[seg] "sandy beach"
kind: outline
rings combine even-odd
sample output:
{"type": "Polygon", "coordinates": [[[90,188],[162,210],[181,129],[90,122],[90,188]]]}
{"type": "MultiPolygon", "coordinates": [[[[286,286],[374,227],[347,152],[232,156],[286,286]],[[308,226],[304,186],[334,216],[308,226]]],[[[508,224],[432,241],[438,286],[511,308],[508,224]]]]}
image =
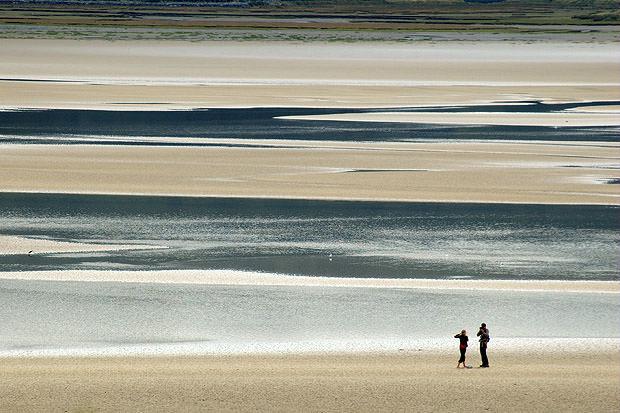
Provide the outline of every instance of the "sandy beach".
{"type": "Polygon", "coordinates": [[[454,142],[430,143],[333,143],[302,142],[298,148],[278,147],[277,142],[266,148],[228,147],[153,147],[80,145],[4,145],[0,147],[0,192],[40,192],[108,194],[138,194],[237,197],[379,200],[400,201],[548,203],[617,205],[620,198],[618,185],[603,184],[616,176],[614,168],[620,158],[617,144],[565,143],[454,142]]]}
{"type": "MultiPolygon", "coordinates": [[[[453,353],[402,352],[398,354],[301,355],[279,356],[180,357],[3,359],[0,363],[0,398],[7,411],[202,411],[207,410],[230,411],[385,411],[404,410],[427,411],[460,411],[472,409],[497,412],[580,411],[612,412],[620,408],[620,398],[617,389],[620,384],[620,355],[616,352],[547,352],[536,349],[526,353],[494,352],[490,346],[491,369],[456,370],[457,350],[453,353]]],[[[468,363],[478,366],[479,356],[474,342],[468,352],[468,363]]]]}
{"type": "Polygon", "coordinates": [[[620,63],[613,43],[513,43],[507,48],[504,42],[390,43],[381,44],[358,42],[349,44],[277,42],[246,42],[104,41],[3,39],[0,49],[0,91],[2,108],[93,108],[115,110],[141,109],[152,110],[210,107],[290,106],[305,107],[384,107],[469,104],[497,101],[533,100],[554,101],[620,100],[620,63]]]}

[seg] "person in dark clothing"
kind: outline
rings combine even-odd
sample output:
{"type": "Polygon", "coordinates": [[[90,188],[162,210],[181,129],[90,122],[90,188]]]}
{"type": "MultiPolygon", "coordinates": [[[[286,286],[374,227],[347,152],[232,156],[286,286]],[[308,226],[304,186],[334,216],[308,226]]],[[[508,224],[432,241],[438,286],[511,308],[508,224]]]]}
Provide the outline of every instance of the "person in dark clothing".
{"type": "Polygon", "coordinates": [[[466,334],[466,330],[462,330],[460,334],[455,335],[454,337],[459,339],[460,343],[459,345],[460,353],[460,357],[456,368],[460,368],[460,364],[462,363],[463,364],[463,368],[469,368],[469,366],[466,366],[465,361],[466,350],[468,346],[468,337],[466,334]]]}
{"type": "Polygon", "coordinates": [[[477,334],[479,338],[480,348],[481,359],[482,363],[480,366],[482,368],[489,368],[489,363],[486,352],[488,343],[490,339],[489,332],[488,328],[487,328],[485,323],[482,323],[477,334]]]}

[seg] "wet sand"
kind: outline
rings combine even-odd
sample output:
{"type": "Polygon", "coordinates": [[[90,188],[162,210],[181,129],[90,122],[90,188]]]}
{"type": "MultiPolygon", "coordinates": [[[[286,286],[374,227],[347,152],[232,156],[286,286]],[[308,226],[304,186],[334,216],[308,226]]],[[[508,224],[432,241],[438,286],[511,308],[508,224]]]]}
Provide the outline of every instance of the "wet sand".
{"type": "MultiPolygon", "coordinates": [[[[402,352],[398,354],[299,355],[281,356],[255,355],[220,357],[52,358],[25,358],[3,359],[0,363],[0,397],[3,409],[14,411],[207,411],[393,411],[397,410],[434,411],[462,411],[471,409],[500,412],[617,411],[620,407],[620,354],[614,351],[588,352],[545,352],[535,347],[525,354],[495,351],[489,347],[490,369],[456,369],[457,349],[452,353],[402,352]]],[[[468,351],[468,364],[479,365],[475,342],[468,351]]]]}
{"type": "Polygon", "coordinates": [[[86,252],[132,250],[162,248],[148,245],[108,244],[95,244],[75,242],[67,242],[44,239],[32,238],[4,235],[0,235],[0,255],[39,254],[62,253],[86,252]]]}
{"type": "Polygon", "coordinates": [[[0,82],[1,108],[93,108],[118,110],[135,109],[155,110],[204,107],[294,106],[317,107],[382,107],[467,104],[501,101],[529,100],[560,101],[620,100],[620,64],[614,44],[572,43],[506,44],[502,42],[458,42],[405,44],[391,43],[353,43],[231,42],[119,41],[36,40],[4,39],[0,45],[0,82]]]}
{"type": "Polygon", "coordinates": [[[262,148],[234,147],[172,147],[25,145],[0,145],[0,191],[99,194],[134,194],[194,196],[404,201],[540,203],[547,204],[594,204],[619,205],[620,187],[604,183],[617,177],[617,166],[620,159],[619,145],[615,143],[594,144],[590,143],[447,142],[429,143],[337,143],[301,142],[297,148],[286,147],[294,142],[283,143],[274,142],[272,147],[262,148]]]}

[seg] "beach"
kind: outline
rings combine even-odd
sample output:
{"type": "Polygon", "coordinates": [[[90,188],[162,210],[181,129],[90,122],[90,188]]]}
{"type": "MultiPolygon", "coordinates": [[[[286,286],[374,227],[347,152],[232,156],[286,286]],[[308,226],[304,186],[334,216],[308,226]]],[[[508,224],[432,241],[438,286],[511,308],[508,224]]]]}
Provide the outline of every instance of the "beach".
{"type": "MultiPolygon", "coordinates": [[[[270,142],[268,147],[184,147],[84,145],[0,145],[0,190],[7,192],[170,195],[221,197],[294,198],[311,199],[458,202],[490,202],[618,205],[620,196],[620,187],[604,183],[616,176],[614,168],[620,158],[619,144],[614,142],[597,145],[582,142],[552,143],[500,142],[360,143],[286,142],[281,146],[276,142],[270,142]]],[[[244,140],[236,144],[248,145],[256,142],[244,140]]]]}
{"type": "Polygon", "coordinates": [[[618,91],[620,64],[614,43],[546,42],[532,44],[485,41],[405,44],[352,42],[345,47],[340,43],[251,42],[105,41],[3,39],[0,49],[0,88],[3,108],[67,108],[121,110],[137,109],[152,110],[218,107],[387,107],[478,104],[499,101],[539,100],[546,101],[612,101],[620,98],[618,91]]]}
{"type": "Polygon", "coordinates": [[[6,410],[53,411],[124,411],[129,410],[152,411],[253,411],[258,410],[281,411],[299,410],[310,411],[459,411],[472,409],[496,412],[616,411],[620,406],[617,389],[620,384],[620,357],[617,351],[574,352],[567,348],[555,353],[535,348],[525,353],[498,352],[489,347],[490,369],[477,369],[479,357],[475,342],[469,348],[467,362],[477,367],[471,370],[455,368],[458,355],[456,344],[454,353],[403,352],[388,354],[255,355],[219,357],[168,357],[46,358],[2,359],[0,363],[0,397],[6,410]]]}
{"type": "MultiPolygon", "coordinates": [[[[124,10],[69,13],[51,8],[37,18],[18,8],[6,12],[0,32],[0,272],[0,411],[373,411],[611,412],[620,410],[620,284],[618,277],[620,170],[620,64],[615,26],[496,26],[448,26],[421,42],[422,33],[382,31],[403,23],[409,31],[419,16],[380,15],[381,22],[366,22],[353,15],[339,22],[318,14],[307,19],[227,16],[158,13],[144,20],[124,10]],[[489,369],[481,368],[475,329],[484,321],[490,326],[489,369]],[[466,327],[470,336],[467,363],[475,368],[456,370],[459,342],[452,337],[466,327]],[[284,33],[252,26],[258,24],[301,25],[284,33]],[[242,36],[244,41],[180,41],[215,37],[242,36]]],[[[555,22],[571,19],[551,13],[540,18],[555,22]]]]}
{"type": "MultiPolygon", "coordinates": [[[[337,108],[471,105],[468,112],[347,113],[281,117],[285,120],[391,122],[451,125],[495,125],[535,127],[609,127],[618,125],[613,105],[545,113],[477,112],[477,105],[502,103],[618,101],[620,62],[611,43],[514,43],[508,51],[501,42],[449,42],[441,44],[349,44],[312,43],[299,47],[295,43],[223,42],[30,40],[10,39],[2,42],[0,52],[7,58],[0,62],[0,86],[3,90],[2,106],[8,109],[66,109],[163,111],[197,108],[275,106],[337,108]]],[[[134,147],[132,143],[195,145],[206,140],[174,137],[174,128],[169,137],[99,136],[95,143],[117,143],[113,146],[87,145],[93,136],[62,135],[53,139],[84,143],[78,147],[53,145],[1,146],[0,190],[12,192],[123,194],[412,201],[595,204],[617,205],[620,192],[612,182],[619,154],[616,141],[598,147],[586,141],[548,145],[525,142],[405,142],[395,143],[270,141],[209,138],[209,144],[224,147],[134,147]]]]}
{"type": "MultiPolygon", "coordinates": [[[[5,58],[0,64],[1,105],[7,110],[62,109],[113,111],[163,111],[229,107],[382,108],[470,105],[467,112],[390,112],[326,114],[282,117],[282,131],[294,120],[317,122],[318,128],[327,121],[353,122],[369,122],[454,125],[495,125],[548,128],[532,139],[542,141],[550,130],[559,135],[564,128],[615,127],[618,123],[612,102],[619,100],[620,66],[613,43],[546,42],[527,44],[517,42],[507,49],[502,41],[399,44],[355,43],[347,45],[317,42],[300,45],[290,42],[218,42],[58,40],[3,39],[0,51],[5,58]],[[596,102],[610,105],[539,113],[527,111],[527,103],[537,102],[596,102]],[[489,111],[475,108],[500,102],[526,106],[522,113],[489,111]]],[[[617,142],[610,138],[603,146],[592,145],[586,130],[576,130],[584,136],[581,142],[511,142],[434,141],[388,143],[292,141],[251,139],[236,140],[232,131],[231,138],[175,136],[174,125],[167,136],[83,136],[70,133],[52,137],[56,142],[78,142],[82,145],[1,145],[0,190],[11,192],[168,195],[196,196],[454,202],[489,202],[617,205],[620,193],[614,182],[619,155],[617,142]],[[212,148],[188,147],[207,142],[212,148]],[[155,147],[135,147],[135,142],[155,147]]],[[[38,131],[33,139],[47,138],[38,131]]],[[[442,138],[452,140],[450,132],[442,138]]]]}

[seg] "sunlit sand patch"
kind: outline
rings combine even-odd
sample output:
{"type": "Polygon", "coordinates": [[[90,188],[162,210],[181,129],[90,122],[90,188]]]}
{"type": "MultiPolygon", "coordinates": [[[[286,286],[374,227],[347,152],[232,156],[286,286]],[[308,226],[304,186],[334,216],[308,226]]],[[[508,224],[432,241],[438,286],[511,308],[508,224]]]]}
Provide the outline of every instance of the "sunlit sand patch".
{"type": "MultiPolygon", "coordinates": [[[[481,162],[480,166],[483,167],[495,168],[502,167],[508,167],[512,169],[537,169],[574,168],[577,170],[596,170],[594,171],[605,170],[614,171],[620,168],[605,163],[608,159],[602,158],[599,162],[601,163],[589,162],[567,164],[561,159],[553,161],[503,161],[487,161],[481,162]]],[[[579,161],[579,157],[575,156],[579,161]]],[[[594,160],[594,158],[589,158],[594,160]]]]}
{"type": "Polygon", "coordinates": [[[129,244],[98,244],[78,242],[69,242],[44,239],[5,235],[0,235],[0,255],[8,255],[64,253],[92,252],[105,251],[138,250],[145,249],[153,249],[166,248],[161,246],[143,245],[137,244],[133,245],[129,244]]]}
{"type": "Polygon", "coordinates": [[[608,126],[620,126],[620,117],[612,113],[583,113],[569,112],[535,113],[487,112],[376,112],[372,113],[356,113],[298,116],[284,116],[279,119],[338,121],[369,122],[416,123],[425,124],[444,124],[514,126],[565,127],[608,126]]]}
{"type": "MultiPolygon", "coordinates": [[[[241,77],[175,78],[160,78],[144,79],[140,77],[89,77],[59,76],[53,79],[49,79],[37,77],[28,77],[20,79],[6,79],[7,82],[71,83],[96,86],[110,86],[114,85],[123,86],[202,86],[340,86],[363,87],[397,87],[402,88],[431,86],[436,87],[584,87],[619,87],[620,83],[614,82],[580,81],[564,82],[521,80],[510,81],[496,80],[491,81],[481,80],[443,80],[429,79],[421,80],[399,79],[336,79],[319,77],[313,78],[245,78],[241,77]]],[[[155,107],[168,104],[169,102],[143,102],[142,105],[155,107]]],[[[133,103],[129,102],[110,102],[107,104],[120,106],[133,103]]]]}
{"type": "Polygon", "coordinates": [[[568,164],[564,165],[561,165],[561,167],[568,168],[574,168],[595,169],[616,170],[620,170],[620,164],[583,164],[579,165],[573,164],[568,164]]]}
{"type": "MultiPolygon", "coordinates": [[[[0,134],[0,138],[9,139],[16,141],[24,140],[31,141],[40,141],[46,145],[50,139],[59,142],[80,142],[96,144],[101,143],[115,143],[119,145],[141,143],[147,143],[151,145],[162,144],[175,144],[179,146],[196,146],[200,145],[209,146],[267,148],[293,148],[354,150],[377,151],[389,150],[394,151],[411,151],[421,144],[432,145],[439,151],[443,150],[453,152],[453,147],[467,148],[470,152],[473,145],[487,150],[492,145],[500,148],[508,145],[519,145],[532,148],[554,146],[558,148],[585,147],[607,147],[620,148],[620,144],[615,142],[573,141],[568,142],[543,140],[529,141],[501,139],[470,139],[464,140],[411,138],[396,142],[382,141],[375,142],[330,140],[278,139],[219,138],[196,138],[180,136],[140,136],[67,134],[63,135],[26,135],[0,134]]],[[[516,153],[511,148],[508,153],[516,153]]],[[[498,150],[494,153],[502,152],[498,150]]],[[[538,153],[529,151],[533,154],[538,153]]]]}
{"type": "Polygon", "coordinates": [[[228,270],[181,270],[135,271],[70,270],[68,271],[42,271],[0,272],[0,279],[97,282],[146,283],[169,284],[234,285],[295,286],[318,287],[383,288],[436,289],[447,290],[495,290],[591,293],[609,293],[620,294],[620,281],[576,281],[554,280],[537,281],[507,280],[425,279],[363,278],[300,276],[283,274],[228,270]]]}
{"type": "Polygon", "coordinates": [[[357,168],[358,169],[345,170],[341,172],[346,173],[372,173],[393,172],[426,172],[430,170],[428,169],[401,168],[357,168]]]}
{"type": "MultiPolygon", "coordinates": [[[[612,185],[616,185],[620,184],[620,176],[615,176],[603,177],[592,175],[583,175],[585,176],[576,177],[572,180],[579,183],[588,184],[597,184],[612,185]]],[[[620,197],[620,194],[617,194],[616,197],[620,197]]],[[[606,195],[609,196],[615,196],[613,195],[606,195]]]]}

